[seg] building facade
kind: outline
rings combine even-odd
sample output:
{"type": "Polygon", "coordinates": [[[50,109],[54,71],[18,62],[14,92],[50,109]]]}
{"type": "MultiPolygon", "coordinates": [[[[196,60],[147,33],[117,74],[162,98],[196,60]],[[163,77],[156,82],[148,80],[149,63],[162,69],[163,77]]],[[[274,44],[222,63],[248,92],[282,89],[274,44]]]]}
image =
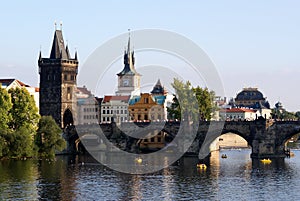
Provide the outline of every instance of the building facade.
{"type": "Polygon", "coordinates": [[[141,95],[139,96],[134,96],[134,97],[130,99],[128,110],[129,110],[131,120],[136,121],[159,121],[164,120],[165,115],[164,104],[164,99],[160,99],[156,98],[150,94],[148,93],[141,93],[141,95]]]}
{"type": "Polygon", "coordinates": [[[75,54],[74,58],[71,58],[69,51],[68,46],[65,46],[62,31],[60,30],[55,30],[52,45],[50,56],[47,58],[43,58],[40,51],[38,62],[40,78],[40,95],[39,99],[40,109],[40,115],[44,116],[49,115],[53,117],[60,127],[61,126],[63,128],[76,122],[77,101],[75,96],[77,79],[78,68],[77,51],[75,54]]]}
{"type": "Polygon", "coordinates": [[[98,106],[98,102],[97,100],[91,92],[84,86],[85,87],[77,87],[76,95],[77,101],[77,123],[80,124],[87,124],[98,123],[99,114],[98,113],[99,108],[98,106]]]}
{"type": "Polygon", "coordinates": [[[131,96],[110,96],[106,95],[103,99],[101,105],[101,119],[100,123],[109,123],[114,122],[119,123],[124,122],[129,120],[128,108],[128,104],[130,97],[131,96]]]}
{"type": "Polygon", "coordinates": [[[232,108],[230,109],[224,109],[220,110],[220,117],[222,120],[239,121],[244,121],[244,120],[248,121],[252,121],[256,119],[258,115],[257,114],[257,110],[245,108],[232,108]]]}

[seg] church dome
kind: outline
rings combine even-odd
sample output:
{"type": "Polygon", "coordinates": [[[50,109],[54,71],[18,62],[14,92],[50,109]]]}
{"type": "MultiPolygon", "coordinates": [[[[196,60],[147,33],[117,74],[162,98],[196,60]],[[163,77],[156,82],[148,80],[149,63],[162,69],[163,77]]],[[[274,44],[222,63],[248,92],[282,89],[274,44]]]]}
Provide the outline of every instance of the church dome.
{"type": "Polygon", "coordinates": [[[246,107],[256,109],[262,109],[266,108],[269,109],[270,107],[270,105],[268,101],[266,101],[266,100],[261,92],[256,88],[245,88],[240,92],[238,93],[235,99],[235,103],[236,107],[246,107]]]}
{"type": "Polygon", "coordinates": [[[237,94],[237,96],[235,100],[237,101],[242,100],[265,100],[265,98],[264,98],[262,93],[256,88],[244,88],[241,92],[237,94]]]}

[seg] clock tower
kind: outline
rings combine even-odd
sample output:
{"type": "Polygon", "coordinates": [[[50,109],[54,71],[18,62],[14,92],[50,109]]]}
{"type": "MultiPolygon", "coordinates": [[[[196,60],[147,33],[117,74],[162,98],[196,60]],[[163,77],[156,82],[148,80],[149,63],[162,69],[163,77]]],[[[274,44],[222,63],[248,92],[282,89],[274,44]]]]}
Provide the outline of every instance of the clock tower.
{"type": "Polygon", "coordinates": [[[118,78],[118,90],[116,91],[116,95],[131,95],[129,96],[135,95],[139,95],[140,93],[140,77],[141,75],[135,70],[134,63],[135,65],[134,51],[131,51],[130,42],[130,37],[129,35],[127,51],[125,49],[124,54],[124,67],[122,71],[117,74],[118,78]]]}

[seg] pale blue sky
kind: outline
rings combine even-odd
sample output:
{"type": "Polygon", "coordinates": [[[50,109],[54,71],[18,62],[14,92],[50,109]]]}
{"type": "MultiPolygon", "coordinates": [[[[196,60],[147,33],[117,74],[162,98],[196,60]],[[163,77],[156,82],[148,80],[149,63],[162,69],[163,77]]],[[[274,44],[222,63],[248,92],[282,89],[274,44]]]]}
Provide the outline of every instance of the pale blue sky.
{"type": "Polygon", "coordinates": [[[243,87],[258,87],[264,94],[273,106],[279,99],[288,110],[296,111],[300,110],[300,94],[298,88],[299,84],[300,66],[300,1],[279,1],[273,0],[257,1],[201,1],[197,0],[191,1],[168,0],[164,1],[67,1],[17,1],[1,1],[0,14],[1,29],[0,52],[0,77],[14,77],[33,86],[38,86],[38,74],[37,59],[40,46],[44,57],[49,55],[54,29],[54,21],[63,22],[63,31],[64,37],[68,42],[72,55],[77,47],[81,65],[97,47],[112,37],[126,32],[128,28],[135,30],[147,28],[155,28],[173,31],[185,36],[195,42],[208,54],[215,64],[224,84],[226,95],[233,98],[243,87]]]}

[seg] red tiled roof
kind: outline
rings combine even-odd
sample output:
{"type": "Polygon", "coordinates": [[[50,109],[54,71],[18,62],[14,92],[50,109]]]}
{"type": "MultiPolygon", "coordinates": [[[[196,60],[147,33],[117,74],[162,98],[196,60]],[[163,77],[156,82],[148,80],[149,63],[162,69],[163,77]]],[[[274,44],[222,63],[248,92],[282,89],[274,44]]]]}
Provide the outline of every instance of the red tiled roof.
{"type": "Polygon", "coordinates": [[[15,79],[0,79],[0,83],[5,84],[7,86],[8,86],[13,82],[16,80],[16,82],[17,82],[21,85],[19,86],[29,87],[30,87],[30,86],[24,83],[19,80],[15,79]]]}
{"type": "Polygon", "coordinates": [[[256,111],[256,110],[245,108],[230,108],[232,109],[228,109],[227,108],[226,113],[237,113],[246,112],[250,112],[255,113],[256,111]]]}
{"type": "Polygon", "coordinates": [[[77,87],[77,91],[83,94],[91,95],[91,92],[85,87],[77,87]]]}
{"type": "Polygon", "coordinates": [[[114,96],[110,95],[108,96],[104,96],[103,101],[103,103],[112,101],[113,100],[117,100],[127,102],[129,101],[130,96],[114,96]]]}

